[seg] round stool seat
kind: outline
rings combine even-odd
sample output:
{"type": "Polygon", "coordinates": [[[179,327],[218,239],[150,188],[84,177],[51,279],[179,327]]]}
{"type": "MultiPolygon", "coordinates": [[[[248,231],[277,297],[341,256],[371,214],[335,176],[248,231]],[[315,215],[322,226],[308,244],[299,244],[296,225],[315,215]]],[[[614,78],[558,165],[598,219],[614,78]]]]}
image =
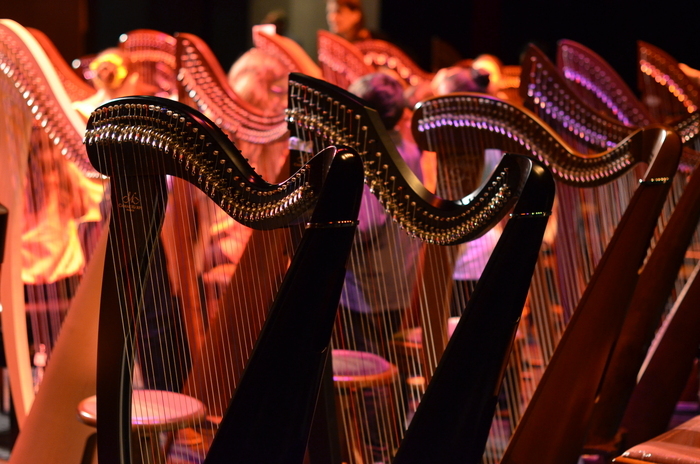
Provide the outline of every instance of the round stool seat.
{"type": "Polygon", "coordinates": [[[398,375],[398,369],[393,364],[381,357],[372,353],[349,350],[332,350],[333,379],[335,384],[346,388],[360,388],[369,387],[380,384],[386,384],[392,382],[398,375]]]}
{"type": "MultiPolygon", "coordinates": [[[[166,454],[158,438],[159,433],[179,430],[193,426],[206,417],[206,408],[203,403],[196,399],[180,393],[157,390],[134,390],[132,394],[131,411],[131,428],[136,438],[132,443],[133,462],[140,462],[144,464],[166,464],[166,454]]],[[[78,406],[78,415],[81,421],[93,427],[97,427],[97,416],[96,395],[81,400],[78,406]]]]}
{"type": "MultiPolygon", "coordinates": [[[[155,390],[134,390],[132,394],[131,419],[132,430],[144,429],[161,431],[174,430],[192,425],[205,417],[206,409],[203,403],[192,397],[174,392],[155,390]]],[[[97,426],[96,396],[93,395],[81,401],[78,406],[78,413],[81,420],[88,425],[97,426]]]]}

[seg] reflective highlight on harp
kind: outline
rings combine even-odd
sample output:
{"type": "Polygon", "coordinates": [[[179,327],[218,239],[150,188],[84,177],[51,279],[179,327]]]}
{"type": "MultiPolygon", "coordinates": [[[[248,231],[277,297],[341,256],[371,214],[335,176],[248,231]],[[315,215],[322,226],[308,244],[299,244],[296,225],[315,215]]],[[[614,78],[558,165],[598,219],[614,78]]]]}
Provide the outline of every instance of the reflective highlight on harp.
{"type": "Polygon", "coordinates": [[[639,184],[649,185],[654,184],[665,184],[671,182],[672,179],[669,177],[657,177],[659,178],[641,179],[639,180],[639,184]]]}
{"type": "Polygon", "coordinates": [[[332,228],[353,227],[358,225],[359,221],[344,220],[342,221],[335,221],[323,223],[307,223],[306,226],[307,229],[317,229],[332,228]]]}

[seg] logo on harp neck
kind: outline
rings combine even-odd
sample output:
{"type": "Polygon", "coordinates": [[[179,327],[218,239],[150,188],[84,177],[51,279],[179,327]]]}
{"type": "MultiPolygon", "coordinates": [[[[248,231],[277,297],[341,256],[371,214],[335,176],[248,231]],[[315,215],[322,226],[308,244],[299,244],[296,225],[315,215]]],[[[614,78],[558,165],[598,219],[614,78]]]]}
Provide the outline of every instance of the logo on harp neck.
{"type": "Polygon", "coordinates": [[[135,192],[128,192],[127,195],[123,196],[117,206],[131,212],[135,211],[143,209],[140,204],[140,200],[135,192]]]}

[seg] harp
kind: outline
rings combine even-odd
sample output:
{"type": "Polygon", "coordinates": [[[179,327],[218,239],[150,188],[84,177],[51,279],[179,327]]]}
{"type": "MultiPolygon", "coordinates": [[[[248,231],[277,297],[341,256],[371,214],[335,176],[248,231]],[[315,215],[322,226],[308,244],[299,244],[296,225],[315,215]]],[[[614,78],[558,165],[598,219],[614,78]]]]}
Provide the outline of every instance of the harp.
{"type": "MultiPolygon", "coordinates": [[[[568,151],[576,153],[537,117],[522,107],[485,96],[457,94],[425,101],[417,110],[414,116],[414,133],[417,141],[423,148],[437,151],[439,162],[463,165],[444,170],[448,174],[468,170],[464,167],[467,162],[458,155],[469,149],[476,153],[483,153],[485,148],[498,148],[508,151],[529,151],[533,156],[545,156],[554,173],[562,183],[577,183],[581,185],[601,184],[621,175],[621,171],[614,173],[603,166],[587,171],[585,176],[578,177],[561,170],[562,154],[568,151]]],[[[531,336],[536,338],[545,362],[549,358],[547,350],[557,342],[556,333],[552,333],[552,300],[548,289],[553,283],[541,269],[536,273],[530,297],[531,336]]],[[[610,160],[627,153],[636,152],[638,162],[656,153],[652,143],[639,151],[640,145],[630,151],[632,145],[627,142],[606,153],[617,153],[610,160]]],[[[523,397],[527,398],[528,392],[525,387],[518,388],[517,376],[512,382],[506,384],[506,389],[512,388],[519,393],[515,396],[505,395],[517,403],[509,408],[511,421],[518,421],[518,406],[523,397]]],[[[670,138],[669,146],[663,148],[657,157],[673,155],[674,136],[660,128],[648,129],[656,133],[659,141],[670,138]]],[[[586,156],[579,154],[578,162],[585,163],[585,159],[600,159],[598,155],[586,156]]],[[[450,176],[445,175],[442,182],[457,184],[450,176]]],[[[640,245],[639,253],[645,253],[647,245],[640,245]]],[[[632,136],[643,138],[645,130],[632,136]]],[[[512,373],[520,376],[519,368],[515,367],[512,373]]],[[[527,354],[527,345],[522,352],[523,360],[527,354]]],[[[546,256],[542,256],[540,266],[545,263],[546,256]]],[[[512,361],[523,362],[515,356],[512,361]]],[[[609,166],[616,165],[614,160],[609,166]]]]}
{"type": "MultiPolygon", "coordinates": [[[[644,360],[644,354],[653,337],[662,315],[666,301],[675,285],[679,293],[684,283],[682,278],[675,279],[684,259],[685,251],[692,239],[694,226],[699,218],[695,205],[699,182],[693,174],[688,181],[683,175],[676,178],[670,203],[662,221],[664,228],[651,253],[640,276],[640,280],[630,304],[621,335],[610,358],[605,379],[600,387],[598,400],[595,407],[586,446],[586,451],[614,455],[619,454],[622,429],[618,430],[627,403],[633,394],[638,372],[644,360]]],[[[692,172],[695,162],[694,118],[693,115],[675,126],[685,146],[680,171],[692,172]]],[[[581,46],[576,46],[574,51],[569,51],[569,61],[578,63],[581,67],[592,66],[598,74],[603,73],[606,67],[597,63],[581,46]]],[[[549,77],[541,73],[529,79],[531,83],[537,81],[541,85],[533,86],[535,91],[528,94],[537,96],[548,88],[559,88],[561,94],[565,95],[563,84],[557,87],[556,73],[552,70],[549,77]]],[[[561,114],[566,96],[556,102],[549,101],[541,108],[546,110],[546,114],[561,114]]],[[[531,62],[537,61],[542,68],[552,68],[544,59],[536,59],[531,53],[531,62]]],[[[640,427],[641,422],[636,422],[632,427],[640,427]]],[[[589,82],[583,76],[579,82],[589,82]]],[[[603,88],[593,83],[589,87],[603,88]]],[[[598,96],[603,101],[612,101],[605,98],[598,96]]]]}
{"type": "MultiPolygon", "coordinates": [[[[13,173],[12,180],[4,186],[3,200],[9,208],[18,212],[8,227],[8,242],[17,244],[21,243],[22,222],[27,220],[27,216],[19,212],[25,211],[25,199],[16,192],[24,192],[26,181],[28,156],[31,151],[32,137],[37,137],[44,142],[44,153],[50,160],[68,169],[68,163],[73,163],[86,179],[98,179],[99,175],[92,167],[84,154],[81,134],[85,125],[71,107],[71,103],[51,62],[38,42],[26,29],[11,20],[2,20],[0,31],[2,36],[0,53],[3,102],[3,137],[5,172],[13,173]]],[[[12,247],[8,251],[2,287],[4,340],[11,386],[18,421],[21,427],[25,421],[34,397],[34,392],[27,338],[25,306],[23,293],[21,247],[12,247]]],[[[52,343],[46,339],[47,348],[52,343]]]]}
{"type": "Polygon", "coordinates": [[[347,252],[352,240],[361,184],[361,164],[351,150],[329,149],[282,185],[265,183],[248,165],[222,132],[197,112],[183,105],[165,100],[133,97],[110,102],[92,114],[86,135],[87,152],[100,171],[111,177],[110,192],[114,205],[101,302],[97,395],[99,460],[103,462],[130,462],[130,383],[134,359],[135,321],[132,317],[143,303],[141,292],[148,289],[146,281],[166,278],[156,267],[146,263],[152,257],[165,206],[165,174],[179,176],[195,184],[234,218],[260,229],[285,226],[317,204],[309,226],[280,290],[281,297],[273,306],[260,339],[208,453],[208,462],[221,462],[236,458],[253,463],[262,453],[264,462],[281,462],[305,451],[304,427],[310,420],[316,396],[314,384],[320,376],[337,304],[347,252]],[[328,292],[319,292],[309,301],[301,295],[309,286],[327,282],[328,292]],[[268,414],[293,404],[299,405],[286,420],[268,414]],[[123,330],[112,330],[125,317],[123,330]],[[318,193],[328,170],[326,185],[318,193]],[[258,419],[250,422],[252,412],[258,419]]]}
{"type": "Polygon", "coordinates": [[[389,42],[378,39],[362,40],[355,45],[365,57],[365,62],[378,68],[385,67],[393,71],[410,86],[415,86],[423,82],[431,80],[433,76],[419,67],[410,57],[399,48],[389,42]]]}
{"type": "MultiPolygon", "coordinates": [[[[427,193],[401,158],[374,111],[366,107],[363,101],[332,85],[302,75],[292,75],[290,79],[290,100],[288,114],[291,132],[295,138],[293,146],[312,148],[317,148],[334,143],[354,144],[365,158],[365,171],[366,181],[394,218],[407,232],[416,229],[412,222],[426,216],[411,212],[407,214],[404,207],[396,208],[397,200],[410,205],[408,194],[413,189],[426,198],[434,198],[427,203],[438,205],[460,202],[446,199],[427,193]]],[[[439,300],[444,306],[446,297],[437,290],[433,293],[427,277],[424,284],[416,283],[415,288],[418,293],[416,300],[421,304],[439,300]]],[[[415,353],[404,368],[406,375],[427,377],[433,372],[418,362],[415,353]]],[[[351,320],[341,319],[341,331],[336,331],[335,346],[344,346],[344,334],[352,330],[346,326],[353,327],[351,320]]],[[[365,428],[362,433],[369,436],[370,423],[352,424],[352,419],[341,414],[340,420],[346,430],[356,427],[365,428]]],[[[438,315],[435,319],[437,338],[445,339],[446,321],[438,315]]],[[[404,353],[395,346],[384,353],[393,362],[399,362],[404,353]]],[[[430,236],[422,236],[422,242],[439,245],[447,245],[452,242],[430,236]]],[[[404,317],[404,326],[413,327],[421,325],[409,312],[404,317]]],[[[378,316],[387,327],[384,336],[391,338],[391,325],[390,316],[378,316]]],[[[357,247],[351,260],[363,265],[361,247],[357,247]]],[[[482,188],[497,179],[503,171],[502,164],[482,188]]],[[[523,274],[512,278],[524,278],[526,283],[529,279],[526,269],[523,274]]],[[[535,221],[527,224],[533,227],[532,233],[537,235],[535,221]]],[[[542,200],[546,202],[546,188],[542,187],[542,200]]],[[[487,220],[492,226],[499,218],[495,217],[487,220]]],[[[423,327],[431,327],[426,318],[423,322],[423,327]]],[[[479,234],[470,234],[473,239],[483,234],[484,230],[479,234]]],[[[494,360],[494,366],[500,366],[501,360],[494,360]]],[[[523,306],[520,300],[520,307],[513,311],[518,312],[523,306]]],[[[351,442],[351,436],[342,438],[351,442]]],[[[538,248],[541,235],[536,239],[538,248]]],[[[392,395],[401,397],[400,391],[392,395]]],[[[403,253],[400,247],[395,253],[403,253]]],[[[386,257],[387,262],[396,260],[386,257]]],[[[364,454],[363,459],[372,458],[364,454]]],[[[401,427],[396,433],[404,432],[401,427]]],[[[505,331],[514,329],[512,325],[505,331]]],[[[398,444],[389,440],[391,445],[398,444]]],[[[355,326],[355,331],[362,328],[355,326]]],[[[449,286],[443,290],[447,293],[449,286]]]]}
{"type": "Polygon", "coordinates": [[[322,69],[323,79],[339,87],[347,89],[351,83],[361,76],[374,72],[375,68],[372,64],[366,63],[362,52],[353,44],[339,36],[330,32],[320,29],[317,33],[317,39],[318,61],[322,69]]]}
{"type": "Polygon", "coordinates": [[[670,123],[675,123],[686,118],[697,111],[698,99],[698,90],[691,80],[681,70],[677,61],[666,52],[646,42],[638,41],[637,48],[639,65],[638,72],[638,84],[642,93],[642,101],[648,108],[655,120],[670,123]]]}
{"type": "Polygon", "coordinates": [[[276,32],[268,29],[271,25],[253,26],[253,42],[255,47],[274,57],[278,58],[290,72],[297,72],[319,78],[321,77],[321,71],[319,67],[295,41],[286,37],[276,34],[276,32]]]}

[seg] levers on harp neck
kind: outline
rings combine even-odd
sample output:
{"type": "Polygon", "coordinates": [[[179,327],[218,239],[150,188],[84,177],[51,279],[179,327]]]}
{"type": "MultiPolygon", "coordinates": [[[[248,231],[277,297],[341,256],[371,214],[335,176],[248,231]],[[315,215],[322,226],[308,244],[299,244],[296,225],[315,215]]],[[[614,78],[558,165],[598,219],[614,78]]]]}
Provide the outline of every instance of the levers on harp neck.
{"type": "Polygon", "coordinates": [[[324,229],[333,228],[354,227],[358,225],[360,221],[346,220],[339,221],[333,221],[321,223],[307,223],[306,226],[307,229],[324,229]]]}

